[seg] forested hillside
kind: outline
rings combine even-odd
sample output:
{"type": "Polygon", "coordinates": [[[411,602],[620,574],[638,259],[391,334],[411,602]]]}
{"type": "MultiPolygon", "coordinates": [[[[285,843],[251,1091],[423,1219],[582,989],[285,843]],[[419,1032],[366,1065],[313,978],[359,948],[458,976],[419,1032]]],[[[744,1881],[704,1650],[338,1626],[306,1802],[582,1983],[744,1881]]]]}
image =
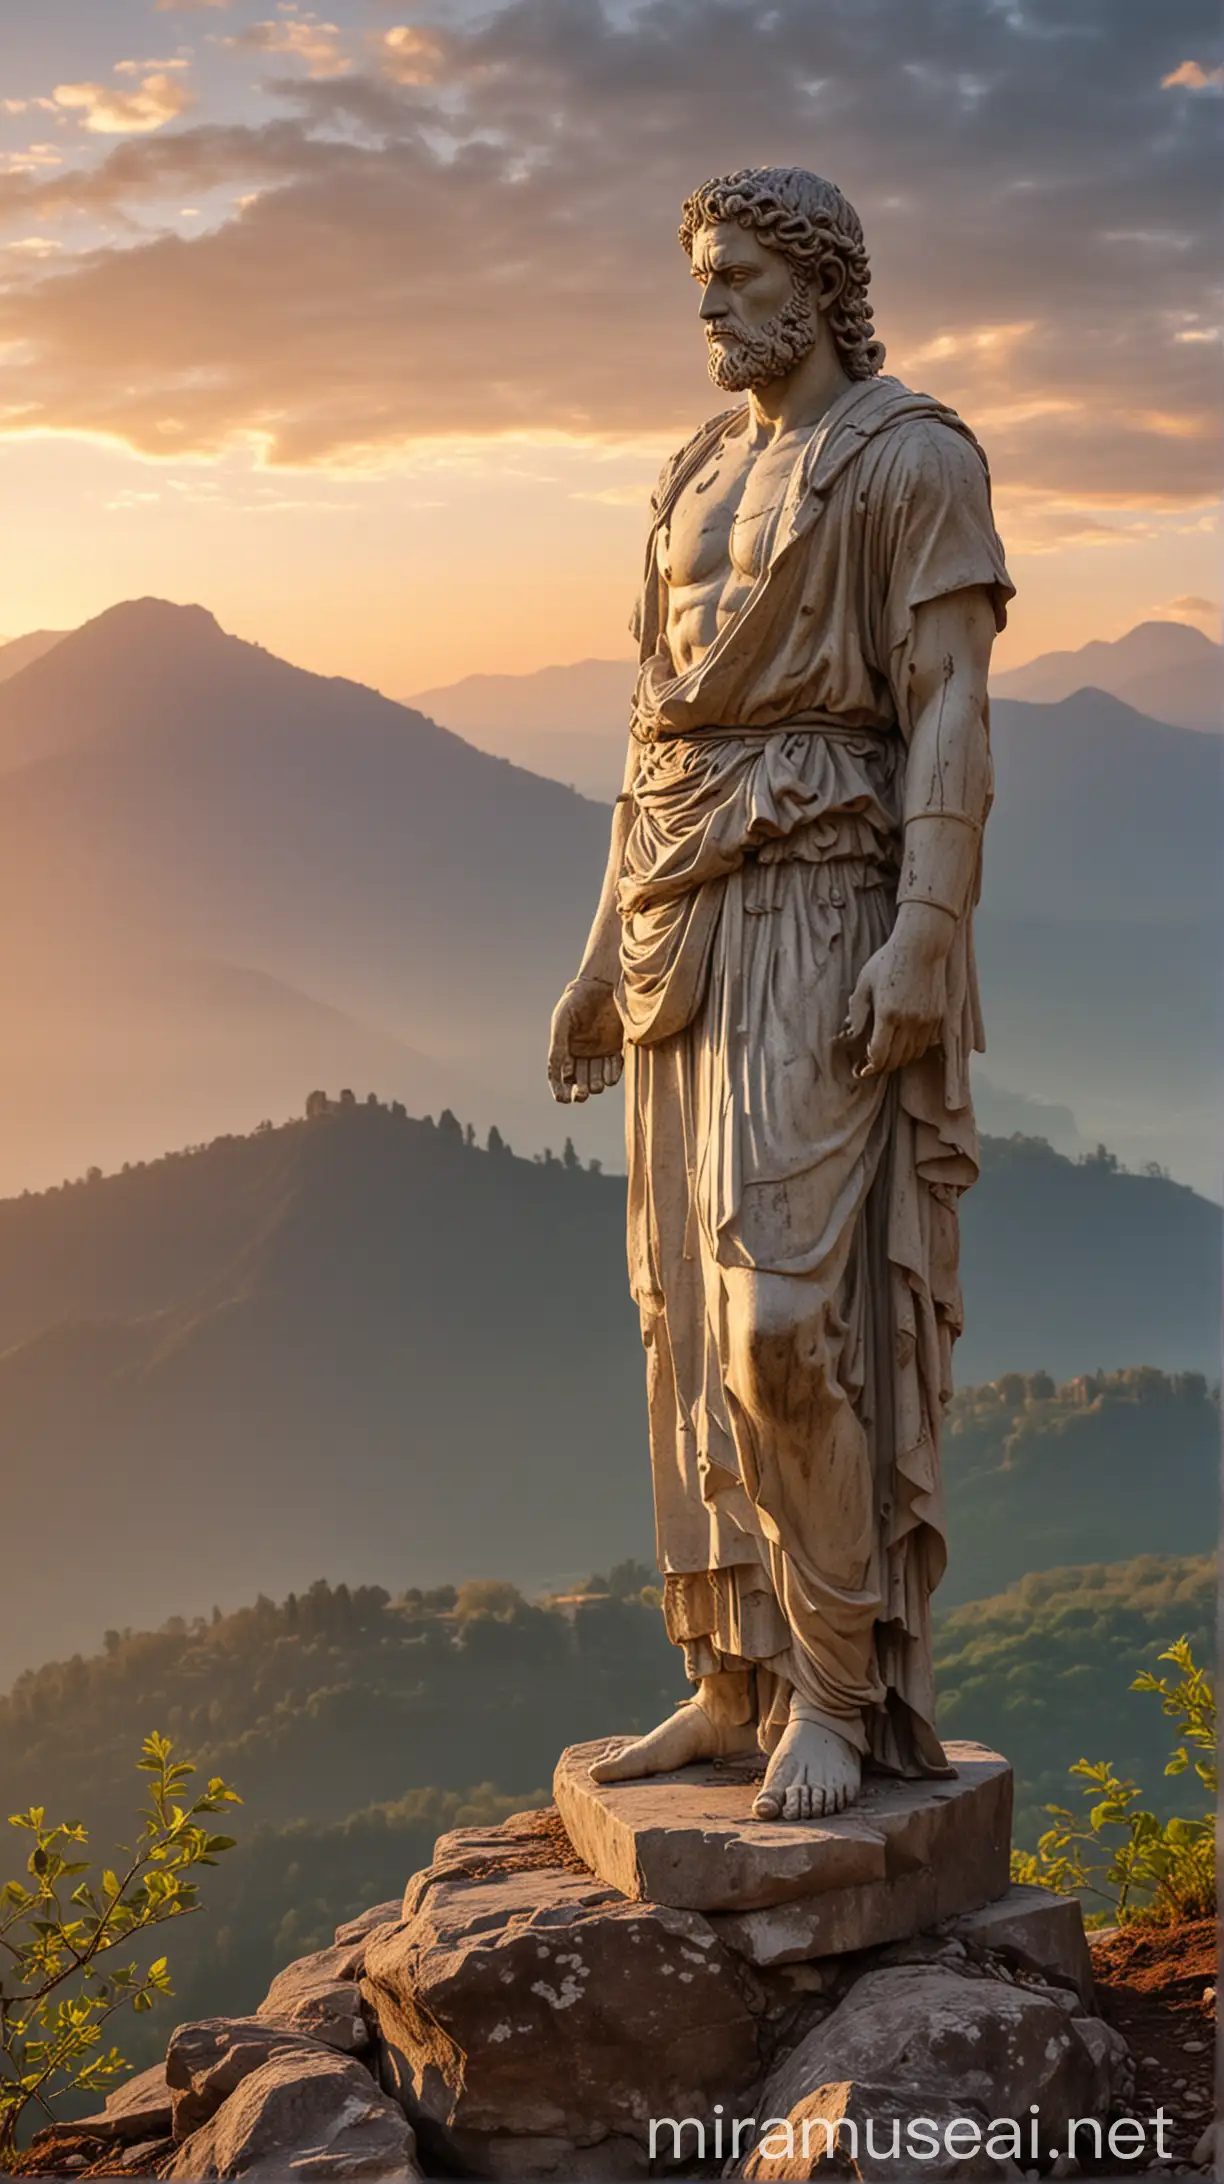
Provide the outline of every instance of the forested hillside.
{"type": "Polygon", "coordinates": [[[936,1619],[936,1658],[940,1698],[939,1727],[947,1737],[981,1737],[1008,1754],[1016,1774],[1015,1836],[1028,1847],[1043,1826],[1046,1803],[1076,1804],[1082,1791],[1067,1780],[1067,1769],[1077,1757],[1105,1758],[1143,1787],[1147,1805],[1166,1814],[1189,1809],[1187,1802],[1202,1794],[1193,1778],[1164,1778],[1163,1769],[1174,1739],[1158,1700],[1129,1691],[1130,1682],[1173,1638],[1188,1635],[1199,1664],[1212,1671],[1216,1658],[1216,1562],[1214,1553],[1190,1557],[1144,1555],[1128,1562],[1053,1569],[1029,1576],[995,1597],[968,1603],[936,1619]]]}
{"type": "MultiPolygon", "coordinates": [[[[303,1588],[322,1567],[391,1589],[442,1582],[461,1560],[470,1576],[508,1576],[531,1590],[570,1583],[599,1558],[649,1557],[652,1532],[640,1338],[624,1272],[624,1180],[473,1144],[452,1116],[433,1126],[377,1104],[312,1102],[309,1118],[0,1206],[0,1438],[8,1521],[19,1538],[38,1527],[43,1480],[53,1469],[71,1500],[81,1552],[57,1614],[57,1647],[92,1649],[105,1626],[130,1620],[129,1511],[140,1509],[142,1620],[303,1588]]],[[[1032,1140],[987,1143],[983,1179],[964,1205],[964,1279],[969,1328],[955,1361],[962,1383],[1039,1368],[1054,1377],[1143,1364],[1181,1373],[1214,1353],[1220,1210],[1158,1175],[1124,1175],[1106,1158],[1072,1163],[1032,1140]]],[[[1210,1424],[1202,1393],[1157,1402],[1106,1401],[1103,1426],[1059,1442],[1084,1473],[1059,1483],[1078,1524],[1076,1556],[1200,1547],[1210,1424]],[[1187,1467],[1184,1489],[1170,1495],[1159,1469],[1170,1460],[1187,1467]],[[1108,1443],[1115,1425],[1131,1451],[1114,1476],[1108,1443]]],[[[959,1598],[1069,1555],[1039,1464],[1006,1456],[1007,1478],[973,1483],[964,1515],[953,1509],[959,1598]]],[[[0,1680],[39,1660],[45,1576],[33,1558],[9,1566],[0,1613],[0,1680]]],[[[1037,1408],[1039,1440],[1059,1424],[1037,1408]]]]}
{"type": "Polygon", "coordinates": [[[946,1419],[943,1450],[949,1521],[949,1568],[938,1597],[942,1609],[1006,1587],[1029,1572],[1047,1571],[1060,1565],[1123,1560],[1141,1543],[1151,1554],[1175,1554],[1213,1541],[1218,1525],[1219,1396],[1198,1373],[1168,1377],[1149,1366],[1112,1373],[1087,1373],[1058,1388],[1048,1373],[1005,1373],[998,1381],[958,1391],[946,1419]]]}
{"type": "MultiPolygon", "coordinates": [[[[207,1878],[205,1915],[172,1935],[176,2017],[256,2006],[277,1964],[329,1940],[337,1920],[399,1894],[441,1830],[545,1799],[557,1753],[566,1742],[647,1726],[685,1692],[679,1667],[642,1567],[593,1574],[587,1597],[533,1606],[510,1585],[475,1582],[399,1597],[318,1582],[305,1595],[151,1633],[111,1633],[101,1655],[48,1666],[23,1678],[0,1706],[0,1810],[37,1803],[90,1820],[101,1848],[125,1833],[140,1790],[134,1764],[140,1737],[155,1726],[235,1783],[246,1801],[233,1822],[241,1847],[207,1878]]],[[[1041,1827],[1040,1804],[1067,1796],[1066,1770],[1080,1754],[1108,1758],[1140,1780],[1162,1810],[1176,1810],[1187,1788],[1162,1776],[1169,1730],[1157,1703],[1127,1692],[1132,1675],[1184,1631],[1203,1660],[1212,1655],[1213,1562],[1148,1556],[1133,1563],[1049,1572],[938,1620],[936,1642],[943,1733],[997,1744],[1017,1771],[1017,1839],[1030,1844],[1041,1827]]]]}

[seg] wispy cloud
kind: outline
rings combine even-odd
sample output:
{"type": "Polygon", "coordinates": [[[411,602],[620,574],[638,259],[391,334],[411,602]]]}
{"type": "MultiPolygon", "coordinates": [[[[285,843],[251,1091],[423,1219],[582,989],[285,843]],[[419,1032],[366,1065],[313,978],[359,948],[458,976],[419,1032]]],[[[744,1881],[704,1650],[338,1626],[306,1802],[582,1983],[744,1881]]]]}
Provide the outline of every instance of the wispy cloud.
{"type": "Polygon", "coordinates": [[[189,64],[184,56],[177,56],[168,58],[127,59],[114,63],[114,74],[144,78],[148,73],[155,72],[186,70],[189,64]]]}
{"type": "Polygon", "coordinates": [[[300,15],[294,11],[277,20],[260,21],[226,39],[224,43],[236,49],[295,58],[306,61],[311,78],[326,79],[347,73],[353,64],[343,51],[339,26],[310,14],[300,15]]]}
{"type": "Polygon", "coordinates": [[[155,132],[190,109],[196,101],[183,78],[162,67],[142,77],[134,91],[89,81],[56,85],[53,96],[57,107],[82,114],[81,127],[92,133],[106,135],[137,135],[155,132]]]}
{"type": "Polygon", "coordinates": [[[1181,595],[1152,607],[1150,611],[1151,618],[1181,621],[1204,629],[1205,633],[1214,636],[1218,630],[1221,612],[1219,600],[1198,595],[1181,595]]]}
{"type": "Polygon", "coordinates": [[[15,177],[26,177],[41,174],[50,169],[58,169],[62,164],[62,154],[56,146],[46,143],[34,143],[22,149],[0,156],[0,174],[15,177]]]}

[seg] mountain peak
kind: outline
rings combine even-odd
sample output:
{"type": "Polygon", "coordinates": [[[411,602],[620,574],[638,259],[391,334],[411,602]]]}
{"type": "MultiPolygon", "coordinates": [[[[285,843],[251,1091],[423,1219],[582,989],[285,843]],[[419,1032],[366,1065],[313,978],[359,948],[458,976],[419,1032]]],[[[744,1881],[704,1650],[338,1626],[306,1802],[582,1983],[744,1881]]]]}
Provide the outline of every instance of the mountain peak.
{"type": "Polygon", "coordinates": [[[114,604],[82,625],[56,648],[61,660],[88,653],[118,656],[127,648],[138,648],[145,658],[172,654],[178,663],[205,648],[230,641],[211,611],[197,603],[180,604],[152,595],[114,604]]]}
{"type": "Polygon", "coordinates": [[[223,631],[212,613],[202,606],[146,597],[115,604],[48,647],[34,648],[24,663],[0,682],[0,772],[61,753],[116,731],[134,731],[167,721],[180,722],[202,705],[224,706],[233,680],[247,662],[263,665],[268,655],[223,631]]]}
{"type": "Polygon", "coordinates": [[[196,603],[181,604],[151,594],[140,598],[119,602],[86,622],[76,634],[84,634],[86,630],[116,629],[147,634],[162,628],[172,629],[180,636],[189,631],[223,634],[214,614],[208,609],[196,603]]]}

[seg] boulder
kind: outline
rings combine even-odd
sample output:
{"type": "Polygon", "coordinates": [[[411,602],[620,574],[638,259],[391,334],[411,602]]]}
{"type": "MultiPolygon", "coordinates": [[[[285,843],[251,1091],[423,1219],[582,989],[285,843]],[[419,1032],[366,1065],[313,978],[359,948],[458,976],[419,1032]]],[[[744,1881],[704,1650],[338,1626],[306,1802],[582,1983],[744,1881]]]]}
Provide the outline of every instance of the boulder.
{"type": "Polygon", "coordinates": [[[368,2044],[369,2033],[362,2014],[359,1980],[365,1953],[364,1937],[358,1944],[340,1944],[294,1961],[277,1975],[256,2014],[265,2021],[282,2022],[343,2052],[357,2052],[368,2044]]]}
{"type": "Polygon", "coordinates": [[[732,2173],[757,2184],[789,2184],[789,2180],[856,2178],[878,2184],[878,2180],[923,2177],[937,2184],[970,2183],[1020,2175],[1019,2167],[1009,2155],[988,2153],[988,2118],[983,2112],[936,2094],[911,2095],[886,2086],[847,2081],[821,2086],[803,2097],[786,2117],[764,2117],[753,2152],[732,2173]]]}
{"type": "Polygon", "coordinates": [[[210,2120],[179,2146],[172,2165],[161,2173],[174,2179],[267,2178],[384,2179],[389,2184],[408,2184],[422,2176],[415,2159],[415,2137],[402,2111],[381,2093],[362,2064],[324,2048],[303,2043],[277,2050],[241,2080],[210,2120]]]}
{"type": "Polygon", "coordinates": [[[246,2077],[264,2065],[272,2056],[287,2050],[314,2051],[319,2045],[284,2025],[253,2018],[209,2018],[178,2026],[169,2040],[164,2075],[171,2094],[173,2134],[177,2142],[184,2140],[205,2124],[246,2077]]]}
{"type": "Polygon", "coordinates": [[[1095,1992],[1091,1960],[1079,1899],[1027,1884],[1014,1884],[995,1901],[953,1920],[947,1932],[964,1942],[971,1952],[989,1949],[1017,1967],[1073,1989],[1088,2010],[1095,2010],[1095,1992]]]}
{"type": "Polygon", "coordinates": [[[978,1744],[948,1745],[956,1776],[941,1780],[908,1781],[868,1774],[859,1801],[845,1814],[813,1823],[765,1823],[751,1817],[756,1783],[749,1773],[696,1765],[643,1781],[600,1786],[589,1779],[589,1762],[609,1748],[606,1742],[569,1748],[554,1776],[558,1808],[575,1851],[589,1869],[628,1898],[725,1915],[716,1929],[728,1945],[760,1967],[861,1950],[986,1903],[1008,1890],[1012,1772],[1001,1756],[978,1744]]]}
{"type": "Polygon", "coordinates": [[[59,2140],[87,2136],[127,2146],[168,2136],[171,2129],[172,2101],[164,2064],[158,2064],[119,2086],[107,2099],[103,2110],[72,2122],[56,2121],[38,2134],[40,2144],[52,2144],[59,2140]]]}
{"type": "Polygon", "coordinates": [[[1068,2118],[1105,2117],[1113,2096],[1112,2063],[1082,2026],[1099,2026],[1101,2021],[1074,2018],[1075,1999],[1055,1991],[966,1974],[946,1965],[915,1965],[872,1971],[856,1981],[842,2001],[773,2071],[760,2097],[760,2114],[787,2117],[819,2087],[849,2081],[915,2094],[925,2101],[936,2095],[992,2118],[1011,2118],[1027,2123],[1034,2104],[1039,2112],[1043,2146],[1065,2139],[1068,2118]]]}
{"type": "Polygon", "coordinates": [[[626,1900],[584,1870],[558,1846],[555,1817],[532,1815],[491,1830],[458,1831],[438,1843],[434,1864],[409,1887],[402,1925],[369,1941],[363,1994],[380,2031],[382,2081],[411,2114],[427,2156],[497,2177],[555,2172],[596,2174],[615,2139],[644,2147],[652,2115],[711,2115],[714,2102],[734,2103],[760,2075],[763,1997],[752,1977],[697,1914],[626,1900]]]}

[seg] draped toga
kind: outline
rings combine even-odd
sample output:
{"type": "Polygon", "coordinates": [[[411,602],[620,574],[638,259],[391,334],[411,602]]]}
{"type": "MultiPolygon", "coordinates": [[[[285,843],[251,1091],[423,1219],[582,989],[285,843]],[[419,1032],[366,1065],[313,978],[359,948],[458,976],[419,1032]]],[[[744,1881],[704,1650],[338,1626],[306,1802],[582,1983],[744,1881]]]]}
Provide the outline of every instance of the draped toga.
{"type": "Polygon", "coordinates": [[[986,586],[1001,628],[1011,587],[992,517],[986,460],[966,425],[939,402],[880,376],[854,385],[833,404],[795,462],[766,568],[697,665],[678,674],[668,652],[660,543],[677,497],[745,412],[716,417],[666,466],[655,497],[641,609],[632,818],[619,884],[622,950],[618,1000],[626,1031],[630,1275],[646,1348],[651,1459],[666,1622],[693,1678],[751,1671],[753,1704],[766,1750],[781,1736],[791,1694],[881,1766],[909,1774],[947,1771],[935,1730],[929,1602],[946,1560],[938,1439],[959,1326],[957,1199],[978,1173],[968,1056],[983,1045],[969,914],[960,922],[947,965],[947,1008],[938,1045],[891,1077],[858,1079],[840,1034],[858,973],[892,928],[901,847],[909,656],[918,606],[964,587],[986,586]]]}

